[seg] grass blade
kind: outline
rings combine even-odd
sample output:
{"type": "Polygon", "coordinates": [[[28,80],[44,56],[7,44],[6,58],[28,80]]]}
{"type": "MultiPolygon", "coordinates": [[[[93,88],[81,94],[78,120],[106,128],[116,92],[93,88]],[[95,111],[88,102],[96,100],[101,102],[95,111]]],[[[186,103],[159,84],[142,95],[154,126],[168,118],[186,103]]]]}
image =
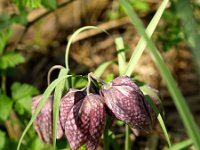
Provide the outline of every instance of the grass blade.
{"type": "Polygon", "coordinates": [[[132,8],[130,4],[125,0],[120,0],[120,2],[125,11],[130,18],[138,33],[143,36],[151,53],[153,59],[161,74],[161,75],[165,81],[169,91],[172,97],[178,111],[180,115],[185,127],[189,137],[191,138],[194,144],[197,149],[200,149],[200,137],[199,130],[190,111],[180,90],[177,86],[175,80],[171,74],[169,70],[165,64],[163,59],[159,52],[158,51],[155,45],[150,39],[146,33],[143,25],[141,21],[136,14],[134,10],[132,10],[132,8]]]}
{"type": "MultiPolygon", "coordinates": [[[[126,75],[130,76],[131,75],[133,70],[134,70],[135,66],[138,62],[146,46],[146,42],[144,38],[143,39],[142,37],[136,46],[131,57],[129,62],[127,66],[126,75]]],[[[147,33],[149,37],[151,37],[161,17],[169,1],[170,0],[163,0],[162,4],[160,6],[153,17],[148,26],[146,30],[146,34],[147,33]]]]}
{"type": "Polygon", "coordinates": [[[122,75],[124,74],[126,67],[126,61],[125,50],[123,40],[121,37],[119,37],[115,39],[116,48],[117,52],[118,60],[119,74],[122,75]]]}
{"type": "Polygon", "coordinates": [[[187,139],[187,140],[181,142],[177,144],[175,144],[168,150],[180,150],[187,149],[192,146],[193,143],[191,139],[187,139]]]}
{"type": "Polygon", "coordinates": [[[116,62],[114,61],[108,61],[106,62],[105,62],[98,66],[98,67],[94,72],[95,76],[100,77],[108,66],[116,62]]]}
{"type": "MultiPolygon", "coordinates": [[[[57,85],[55,89],[54,95],[53,108],[53,144],[54,150],[56,149],[56,141],[57,133],[57,129],[59,118],[59,114],[60,102],[62,95],[63,89],[64,91],[65,81],[62,81],[66,79],[64,79],[60,81],[57,85]]],[[[69,72],[65,69],[61,69],[59,74],[58,78],[66,75],[69,72]]]]}

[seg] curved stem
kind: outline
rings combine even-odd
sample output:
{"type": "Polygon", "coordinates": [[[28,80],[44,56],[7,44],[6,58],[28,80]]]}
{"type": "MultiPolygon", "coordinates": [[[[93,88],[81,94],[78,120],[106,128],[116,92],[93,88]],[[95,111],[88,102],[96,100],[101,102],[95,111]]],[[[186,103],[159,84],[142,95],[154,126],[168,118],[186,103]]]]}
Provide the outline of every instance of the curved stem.
{"type": "Polygon", "coordinates": [[[95,73],[90,72],[88,75],[88,77],[90,77],[94,79],[99,83],[103,84],[103,85],[107,83],[101,79],[94,74],[95,73]]]}
{"type": "Polygon", "coordinates": [[[70,47],[74,40],[77,35],[81,32],[85,30],[94,29],[103,31],[105,33],[114,39],[106,30],[93,26],[87,26],[83,27],[79,29],[75,32],[73,33],[68,42],[66,48],[65,59],[65,63],[66,69],[70,70],[69,69],[69,51],[70,47]]]}
{"type": "Polygon", "coordinates": [[[50,79],[52,72],[56,69],[64,69],[64,67],[60,65],[56,65],[52,67],[51,67],[49,71],[48,70],[47,80],[48,86],[50,83],[50,79]]]}

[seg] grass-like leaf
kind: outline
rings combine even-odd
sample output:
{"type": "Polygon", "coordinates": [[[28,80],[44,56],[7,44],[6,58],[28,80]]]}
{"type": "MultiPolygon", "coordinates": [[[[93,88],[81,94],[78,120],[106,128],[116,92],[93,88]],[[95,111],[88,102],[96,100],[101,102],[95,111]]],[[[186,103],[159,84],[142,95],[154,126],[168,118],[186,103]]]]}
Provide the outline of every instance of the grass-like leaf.
{"type": "Polygon", "coordinates": [[[102,73],[103,74],[107,67],[116,62],[114,61],[109,61],[105,62],[98,66],[98,67],[94,72],[95,76],[100,77],[101,77],[102,73]]]}
{"type": "MultiPolygon", "coordinates": [[[[144,38],[141,38],[137,44],[135,48],[128,64],[127,63],[126,75],[130,76],[132,73],[142,54],[146,46],[146,42],[144,38]]],[[[170,0],[163,0],[163,1],[156,12],[146,29],[146,33],[147,33],[149,37],[151,37],[161,17],[169,1],[170,0]]]]}
{"type": "MultiPolygon", "coordinates": [[[[55,150],[56,148],[56,142],[57,130],[59,115],[60,102],[62,95],[62,91],[63,93],[64,87],[66,82],[64,81],[62,81],[66,79],[64,79],[60,81],[56,87],[55,90],[54,95],[53,110],[53,145],[55,150]]],[[[59,74],[58,78],[66,75],[69,72],[65,69],[61,69],[59,74]]]]}
{"type": "Polygon", "coordinates": [[[190,111],[180,90],[177,86],[176,82],[169,70],[165,64],[163,59],[156,47],[155,45],[150,39],[146,33],[143,25],[141,21],[136,14],[134,10],[132,10],[132,8],[130,4],[125,0],[120,0],[120,2],[125,11],[130,18],[138,33],[143,36],[151,53],[151,55],[162,76],[165,81],[169,91],[172,97],[178,111],[184,124],[184,125],[189,136],[193,141],[196,148],[199,149],[200,149],[200,137],[199,130],[190,111]]]}
{"type": "Polygon", "coordinates": [[[169,150],[180,150],[187,149],[193,145],[193,143],[191,139],[186,139],[188,140],[185,140],[179,143],[173,145],[169,150]]]}
{"type": "Polygon", "coordinates": [[[116,47],[118,60],[119,74],[122,75],[123,75],[126,69],[126,62],[125,49],[123,41],[124,40],[120,37],[116,38],[115,41],[116,47]]]}

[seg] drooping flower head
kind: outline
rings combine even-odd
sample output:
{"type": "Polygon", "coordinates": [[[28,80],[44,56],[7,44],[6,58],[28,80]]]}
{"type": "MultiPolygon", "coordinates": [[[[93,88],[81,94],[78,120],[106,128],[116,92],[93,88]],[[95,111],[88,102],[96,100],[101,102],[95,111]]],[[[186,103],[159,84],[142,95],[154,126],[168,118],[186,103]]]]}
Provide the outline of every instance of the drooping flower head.
{"type": "MultiPolygon", "coordinates": [[[[45,104],[38,115],[35,121],[34,122],[34,126],[36,130],[36,131],[40,137],[44,142],[48,144],[52,144],[53,136],[53,127],[52,123],[53,119],[53,109],[52,111],[53,103],[53,98],[51,95],[47,100],[45,104]]],[[[35,97],[33,97],[32,106],[32,114],[34,113],[37,106],[42,96],[43,95],[39,95],[35,97]]],[[[57,130],[57,139],[60,139],[63,135],[63,131],[59,120],[57,130]]]]}
{"type": "Polygon", "coordinates": [[[95,150],[98,144],[105,125],[105,111],[104,106],[102,102],[102,99],[99,95],[91,93],[87,95],[85,91],[70,89],[70,90],[62,99],[60,109],[60,113],[61,123],[64,128],[65,132],[65,136],[66,136],[69,142],[72,149],[75,150],[77,149],[84,144],[86,144],[88,150],[95,150]]]}
{"type": "Polygon", "coordinates": [[[106,84],[100,89],[100,93],[103,98],[104,99],[107,106],[117,119],[121,120],[128,124],[132,129],[134,131],[140,130],[148,132],[152,129],[152,121],[153,121],[149,113],[150,111],[148,110],[149,108],[142,92],[139,88],[132,80],[132,79],[127,76],[121,76],[116,78],[111,82],[107,84],[106,84]]]}

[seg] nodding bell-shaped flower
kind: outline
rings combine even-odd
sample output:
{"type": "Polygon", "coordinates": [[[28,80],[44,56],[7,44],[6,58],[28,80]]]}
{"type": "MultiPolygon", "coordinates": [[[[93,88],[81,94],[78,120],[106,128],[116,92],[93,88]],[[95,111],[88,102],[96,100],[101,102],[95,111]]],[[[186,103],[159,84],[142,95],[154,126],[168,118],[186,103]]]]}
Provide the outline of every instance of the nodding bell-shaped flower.
{"type": "Polygon", "coordinates": [[[102,86],[100,90],[100,94],[103,98],[107,106],[115,117],[118,119],[123,121],[128,124],[136,135],[138,134],[138,131],[142,131],[149,132],[152,128],[152,121],[151,114],[149,114],[149,109],[150,109],[147,105],[147,103],[144,96],[142,92],[139,88],[132,80],[132,79],[127,76],[121,76],[116,78],[111,82],[102,86]]]}
{"type": "MultiPolygon", "coordinates": [[[[53,119],[53,109],[52,111],[53,103],[53,98],[51,95],[47,100],[37,117],[35,121],[34,122],[34,126],[36,130],[36,131],[40,137],[44,142],[48,144],[52,144],[53,136],[53,127],[52,123],[53,119]]],[[[32,114],[34,114],[36,108],[42,96],[43,95],[39,95],[35,97],[33,97],[32,106],[32,114]]],[[[63,135],[63,131],[59,120],[57,130],[57,139],[60,139],[63,135]]]]}
{"type": "Polygon", "coordinates": [[[67,138],[69,142],[72,149],[75,150],[77,149],[84,144],[86,144],[88,150],[95,150],[97,146],[104,128],[105,124],[105,110],[104,106],[102,102],[102,98],[99,95],[91,93],[87,94],[85,90],[80,90],[70,89],[68,93],[62,98],[60,108],[60,117],[61,123],[64,129],[65,135],[67,138]]]}

